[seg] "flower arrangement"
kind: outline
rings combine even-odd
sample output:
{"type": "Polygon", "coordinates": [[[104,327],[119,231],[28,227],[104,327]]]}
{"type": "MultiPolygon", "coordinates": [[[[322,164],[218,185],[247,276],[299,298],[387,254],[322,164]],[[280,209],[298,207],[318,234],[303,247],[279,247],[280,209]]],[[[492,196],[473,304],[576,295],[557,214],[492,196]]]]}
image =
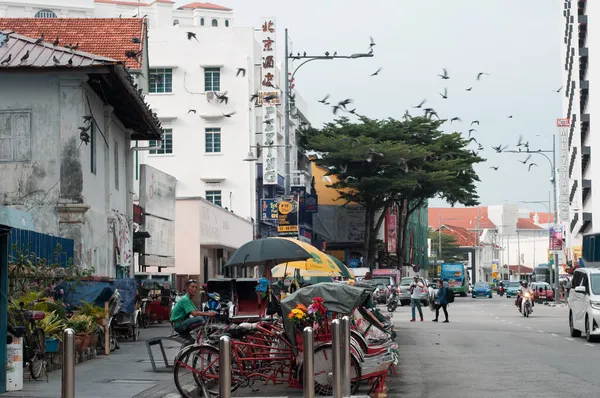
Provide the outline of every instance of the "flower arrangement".
{"type": "Polygon", "coordinates": [[[268,292],[270,288],[270,283],[268,279],[266,278],[261,278],[259,280],[255,290],[260,295],[261,299],[263,299],[268,296],[268,292]]]}
{"type": "Polygon", "coordinates": [[[320,297],[314,297],[311,304],[307,307],[302,304],[298,304],[288,315],[288,319],[293,323],[298,326],[309,325],[322,322],[324,320],[327,313],[327,309],[323,304],[323,299],[320,297]]]}
{"type": "Polygon", "coordinates": [[[327,313],[327,308],[323,304],[323,299],[317,296],[313,298],[312,304],[308,307],[307,312],[308,314],[313,316],[316,322],[321,322],[325,317],[327,313]]]}

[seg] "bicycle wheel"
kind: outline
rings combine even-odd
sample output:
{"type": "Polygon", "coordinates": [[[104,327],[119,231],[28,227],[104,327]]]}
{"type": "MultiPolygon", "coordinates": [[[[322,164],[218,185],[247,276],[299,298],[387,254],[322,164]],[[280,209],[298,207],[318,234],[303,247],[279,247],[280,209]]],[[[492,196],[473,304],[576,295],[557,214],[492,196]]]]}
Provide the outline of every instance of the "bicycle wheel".
{"type": "MultiPolygon", "coordinates": [[[[210,397],[219,397],[219,351],[214,347],[206,345],[189,347],[186,352],[175,361],[174,372],[174,378],[175,384],[180,394],[184,397],[188,398],[204,396],[202,391],[201,384],[203,384],[210,397]]],[[[239,386],[239,382],[235,382],[232,374],[232,381],[231,392],[235,391],[239,386]]]]}
{"type": "Polygon", "coordinates": [[[45,334],[41,328],[37,328],[34,332],[29,338],[29,369],[32,379],[38,379],[42,373],[43,368],[44,370],[46,345],[45,334]]]}
{"type": "MultiPolygon", "coordinates": [[[[326,343],[316,348],[314,352],[314,379],[315,393],[321,395],[329,396],[333,395],[333,357],[332,344],[330,343],[326,343]]],[[[359,363],[355,355],[350,354],[351,362],[350,372],[351,378],[351,393],[356,394],[360,385],[361,371],[359,363]]]]}

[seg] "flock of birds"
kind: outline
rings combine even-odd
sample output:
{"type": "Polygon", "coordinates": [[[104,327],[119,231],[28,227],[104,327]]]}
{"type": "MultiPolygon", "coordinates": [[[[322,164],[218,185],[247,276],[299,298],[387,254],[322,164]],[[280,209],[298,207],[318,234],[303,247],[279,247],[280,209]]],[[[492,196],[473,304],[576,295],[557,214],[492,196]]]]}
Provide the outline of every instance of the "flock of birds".
{"type": "MultiPolygon", "coordinates": [[[[348,105],[354,102],[351,98],[344,99],[336,103],[329,101],[330,95],[328,94],[316,102],[327,106],[331,106],[333,115],[337,115],[340,110],[360,117],[355,108],[349,109],[348,105]]],[[[530,146],[529,141],[524,141],[521,135],[513,152],[528,154],[524,160],[517,161],[527,166],[529,172],[533,167],[540,167],[535,163],[530,161],[533,153],[539,152],[542,150],[530,150],[530,146]]],[[[441,119],[435,109],[431,107],[424,107],[428,99],[424,99],[419,103],[411,108],[423,111],[424,116],[430,118],[436,117],[439,120],[450,121],[451,124],[455,122],[462,122],[462,120],[458,115],[447,119],[441,119]]],[[[471,150],[473,155],[477,155],[484,150],[484,146],[472,135],[478,131],[473,126],[479,127],[481,121],[477,120],[472,120],[469,125],[468,133],[468,142],[477,144],[477,150],[471,150]]],[[[451,77],[446,68],[443,68],[441,73],[437,75],[442,81],[449,81],[451,77]]],[[[450,99],[448,88],[444,87],[442,92],[438,93],[442,101],[450,99]]],[[[509,145],[500,145],[491,147],[496,153],[502,153],[507,150],[509,145]]],[[[485,76],[490,76],[490,73],[481,71],[475,77],[475,82],[481,82],[485,76]]],[[[382,72],[383,68],[379,67],[376,71],[370,74],[370,77],[378,76],[382,72]]],[[[371,36],[369,48],[371,53],[373,53],[373,49],[376,44],[371,36]]],[[[413,117],[407,109],[402,118],[406,120],[413,117]]],[[[475,86],[470,86],[463,89],[467,92],[472,92],[475,86]]],[[[499,170],[500,166],[490,166],[490,169],[499,170]]],[[[558,90],[551,90],[556,93],[560,93],[563,87],[561,86],[558,90]]],[[[505,119],[514,119],[514,115],[507,115],[505,119]]]]}

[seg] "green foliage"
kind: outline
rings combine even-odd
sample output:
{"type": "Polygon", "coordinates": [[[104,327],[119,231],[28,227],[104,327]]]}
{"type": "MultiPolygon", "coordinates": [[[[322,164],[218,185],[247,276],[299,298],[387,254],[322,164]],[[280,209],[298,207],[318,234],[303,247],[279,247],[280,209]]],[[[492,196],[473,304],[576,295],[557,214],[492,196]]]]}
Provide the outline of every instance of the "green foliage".
{"type": "Polygon", "coordinates": [[[93,333],[97,330],[98,326],[94,318],[89,316],[80,314],[81,315],[75,315],[66,321],[66,328],[72,328],[76,333],[84,333],[89,334],[93,333]]]}
{"type": "Polygon", "coordinates": [[[62,339],[62,333],[65,327],[65,322],[63,317],[55,311],[50,312],[46,312],[44,318],[38,322],[38,326],[42,328],[47,338],[56,338],[60,340],[62,339]]]}
{"type": "MultiPolygon", "coordinates": [[[[463,260],[466,254],[465,252],[460,249],[454,236],[442,233],[441,234],[441,259],[445,261],[463,260]]],[[[430,240],[431,238],[431,245],[432,253],[439,257],[439,251],[440,233],[436,231],[430,230],[429,235],[430,240]]]]}
{"type": "Polygon", "coordinates": [[[92,303],[84,303],[79,306],[80,313],[89,317],[93,318],[96,323],[100,323],[104,320],[105,316],[104,309],[92,303]]]}

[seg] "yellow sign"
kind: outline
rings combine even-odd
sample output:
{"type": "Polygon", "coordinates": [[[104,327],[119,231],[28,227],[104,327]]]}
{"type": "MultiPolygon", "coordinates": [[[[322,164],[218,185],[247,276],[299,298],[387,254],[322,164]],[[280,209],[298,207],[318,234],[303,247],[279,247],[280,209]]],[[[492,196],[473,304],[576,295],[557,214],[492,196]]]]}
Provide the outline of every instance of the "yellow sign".
{"type": "Polygon", "coordinates": [[[290,213],[292,211],[293,207],[292,203],[288,201],[281,201],[279,204],[278,208],[279,214],[285,215],[290,213]]]}
{"type": "Polygon", "coordinates": [[[491,275],[495,278],[497,278],[499,275],[499,273],[497,272],[495,272],[491,275]]]}
{"type": "Polygon", "coordinates": [[[278,232],[298,232],[298,226],[296,225],[289,225],[285,226],[278,226],[278,232]]]}

